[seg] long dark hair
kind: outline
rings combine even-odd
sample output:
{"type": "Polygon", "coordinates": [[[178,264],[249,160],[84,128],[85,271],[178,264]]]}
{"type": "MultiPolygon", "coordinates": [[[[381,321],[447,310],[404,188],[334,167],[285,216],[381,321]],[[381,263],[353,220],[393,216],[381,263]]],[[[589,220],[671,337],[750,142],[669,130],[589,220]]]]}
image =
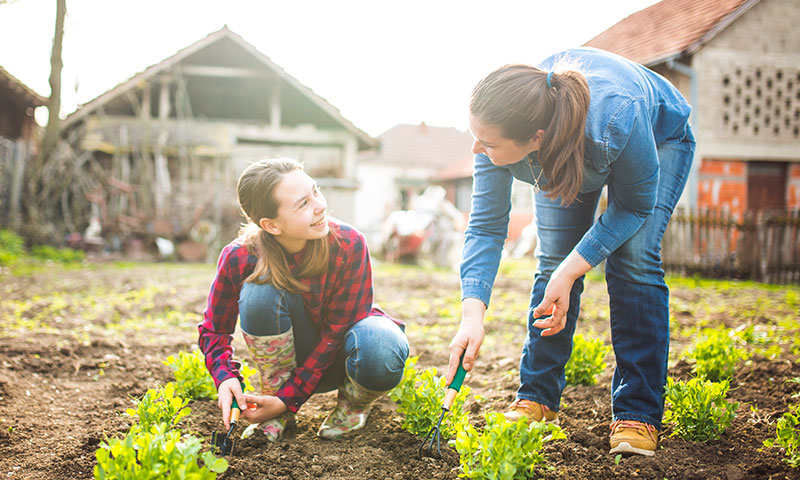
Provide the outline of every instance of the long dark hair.
{"type": "Polygon", "coordinates": [[[584,129],[590,101],[588,83],[581,73],[564,65],[556,68],[550,77],[548,86],[548,72],[529,65],[511,64],[499,68],[488,75],[477,84],[472,93],[469,112],[482,123],[498,127],[504,137],[521,144],[528,142],[540,129],[545,131],[538,153],[538,157],[548,182],[543,188],[551,199],[560,196],[564,205],[572,203],[579,192],[583,179],[583,159],[585,148],[584,129]]]}
{"type": "MultiPolygon", "coordinates": [[[[263,218],[273,219],[277,217],[279,204],[274,195],[274,190],[284,175],[295,170],[303,170],[303,165],[292,158],[276,158],[256,162],[247,167],[239,178],[237,187],[238,199],[241,210],[247,221],[242,227],[239,233],[250,253],[256,255],[258,260],[254,271],[245,281],[262,284],[269,282],[279,288],[297,293],[307,292],[309,288],[298,279],[305,277],[312,277],[320,275],[328,269],[329,245],[327,238],[310,240],[302,262],[294,276],[289,268],[285,251],[274,236],[261,228],[257,223],[263,218]]],[[[336,236],[332,228],[328,234],[336,236]]]]}

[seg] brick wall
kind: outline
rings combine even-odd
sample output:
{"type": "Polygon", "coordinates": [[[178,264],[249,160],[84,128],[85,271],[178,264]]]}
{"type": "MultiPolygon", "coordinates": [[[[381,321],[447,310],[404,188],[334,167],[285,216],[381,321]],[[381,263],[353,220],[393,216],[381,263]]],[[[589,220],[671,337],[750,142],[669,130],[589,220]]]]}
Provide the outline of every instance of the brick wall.
{"type": "Polygon", "coordinates": [[[790,208],[800,208],[800,163],[794,163],[789,166],[789,178],[787,188],[787,206],[790,208]]]}
{"type": "Polygon", "coordinates": [[[729,210],[737,221],[741,220],[747,204],[747,163],[743,161],[722,159],[704,158],[700,164],[698,176],[698,205],[699,209],[708,208],[723,208],[729,210]]]}

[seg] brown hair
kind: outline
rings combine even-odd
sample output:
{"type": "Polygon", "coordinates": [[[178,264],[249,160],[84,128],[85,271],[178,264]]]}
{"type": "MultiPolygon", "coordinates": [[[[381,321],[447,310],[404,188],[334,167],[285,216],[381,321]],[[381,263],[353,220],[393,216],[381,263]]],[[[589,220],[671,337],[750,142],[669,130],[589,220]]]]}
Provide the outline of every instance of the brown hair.
{"type": "Polygon", "coordinates": [[[545,175],[549,182],[543,189],[547,191],[550,199],[561,195],[563,206],[572,203],[579,192],[583,179],[583,158],[585,147],[584,129],[589,106],[589,89],[585,77],[580,73],[562,63],[547,81],[548,72],[532,66],[519,64],[506,65],[489,74],[476,85],[471,96],[470,113],[483,123],[498,127],[504,137],[521,144],[528,142],[540,129],[545,131],[538,154],[545,175]]]}
{"type": "MultiPolygon", "coordinates": [[[[239,233],[250,253],[257,256],[258,260],[254,271],[245,281],[260,284],[269,282],[279,288],[297,293],[308,292],[308,287],[301,282],[299,278],[319,276],[328,269],[329,247],[327,238],[310,240],[304,257],[294,276],[290,270],[285,251],[274,236],[261,228],[257,222],[263,218],[273,219],[277,217],[279,204],[274,195],[274,190],[285,174],[298,170],[303,170],[303,165],[294,159],[286,158],[276,158],[256,162],[247,167],[238,180],[237,191],[240,208],[248,223],[242,225],[239,233]]],[[[332,228],[328,235],[335,235],[332,228]]]]}

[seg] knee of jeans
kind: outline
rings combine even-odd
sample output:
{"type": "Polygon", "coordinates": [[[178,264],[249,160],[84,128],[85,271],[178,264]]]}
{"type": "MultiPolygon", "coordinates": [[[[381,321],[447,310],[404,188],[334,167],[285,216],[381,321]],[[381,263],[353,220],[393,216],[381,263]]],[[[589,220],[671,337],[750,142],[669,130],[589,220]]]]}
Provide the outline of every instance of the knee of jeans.
{"type": "Polygon", "coordinates": [[[664,273],[661,264],[660,249],[634,242],[628,242],[607,258],[606,273],[620,279],[630,282],[642,284],[658,284],[663,283],[663,277],[664,273]]]}
{"type": "Polygon", "coordinates": [[[371,328],[368,334],[361,333],[361,339],[358,331],[351,331],[355,345],[347,359],[347,370],[352,379],[359,385],[367,389],[377,391],[387,391],[397,386],[402,378],[404,367],[409,354],[409,348],[407,338],[400,328],[388,319],[384,319],[385,321],[391,323],[371,328]]]}
{"type": "Polygon", "coordinates": [[[242,331],[255,335],[271,335],[285,332],[291,325],[290,320],[286,326],[281,324],[281,310],[286,308],[284,296],[286,292],[269,283],[260,284],[245,282],[242,287],[239,298],[239,313],[242,331]]]}

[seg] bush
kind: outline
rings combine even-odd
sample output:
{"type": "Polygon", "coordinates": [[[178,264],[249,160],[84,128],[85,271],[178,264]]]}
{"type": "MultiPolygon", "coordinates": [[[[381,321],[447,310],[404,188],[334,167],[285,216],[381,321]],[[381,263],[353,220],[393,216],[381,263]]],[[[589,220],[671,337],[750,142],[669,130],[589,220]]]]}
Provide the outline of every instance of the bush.
{"type": "Polygon", "coordinates": [[[705,441],[718,438],[723,431],[730,426],[732,420],[736,415],[735,411],[738,407],[738,402],[726,402],[726,395],[730,385],[727,380],[717,383],[696,378],[692,379],[687,382],[675,382],[673,378],[668,378],[665,396],[669,406],[664,415],[664,421],[674,423],[675,427],[672,436],[678,436],[686,440],[705,441]]]}
{"type": "MultiPolygon", "coordinates": [[[[403,377],[399,385],[389,392],[389,397],[398,403],[398,412],[404,415],[402,427],[414,435],[425,436],[436,424],[442,411],[442,405],[446,391],[445,378],[436,376],[437,370],[432,367],[418,373],[415,367],[418,357],[410,357],[406,362],[403,377]]],[[[449,411],[445,414],[440,430],[443,439],[452,438],[468,424],[468,415],[463,409],[464,402],[470,391],[469,387],[462,385],[449,411]]]]}
{"type": "Polygon", "coordinates": [[[20,257],[24,255],[25,250],[24,239],[12,231],[8,230],[0,229],[0,266],[4,265],[8,265],[16,261],[20,257]]]}
{"type": "Polygon", "coordinates": [[[604,370],[607,365],[604,360],[606,356],[610,351],[610,347],[604,345],[602,339],[597,338],[593,340],[585,340],[583,335],[578,334],[573,337],[573,349],[570,357],[565,367],[566,383],[576,385],[593,385],[597,383],[596,376],[604,370]]]}
{"type": "Polygon", "coordinates": [[[35,258],[42,260],[49,260],[64,263],[81,262],[85,257],[85,252],[68,248],[58,248],[47,245],[37,245],[32,248],[31,255],[35,258]]]}
{"type": "Polygon", "coordinates": [[[496,412],[489,412],[484,416],[486,424],[480,433],[471,425],[467,424],[465,429],[458,432],[456,439],[456,449],[459,453],[462,473],[458,476],[468,478],[508,480],[534,478],[534,467],[546,461],[541,453],[544,443],[552,440],[567,438],[558,426],[541,422],[526,422],[524,418],[512,423],[501,414],[496,412]]]}
{"type": "Polygon", "coordinates": [[[135,422],[130,430],[148,432],[150,428],[160,424],[165,424],[169,429],[176,428],[179,421],[190,413],[191,409],[187,407],[189,400],[181,398],[175,395],[175,388],[171,382],[162,387],[158,386],[153,389],[149,389],[142,397],[134,400],[135,408],[128,408],[124,415],[134,418],[135,422]]]}
{"type": "Polygon", "coordinates": [[[201,440],[190,435],[182,436],[180,431],[171,429],[165,424],[160,424],[140,432],[131,431],[123,438],[112,438],[102,442],[96,453],[97,464],[94,468],[94,479],[130,480],[139,479],[216,479],[218,473],[226,472],[228,466],[227,461],[207,451],[199,455],[204,465],[198,465],[198,455],[201,448],[201,440]]]}
{"type": "Polygon", "coordinates": [[[730,379],[733,375],[736,365],[739,361],[747,358],[746,352],[736,346],[736,341],[724,327],[716,329],[706,329],[703,336],[696,344],[688,356],[694,363],[692,371],[700,378],[714,382],[730,379]]]}
{"type": "Polygon", "coordinates": [[[763,442],[766,447],[773,447],[777,446],[783,449],[786,457],[782,460],[789,464],[792,468],[796,468],[800,467],[800,403],[789,407],[789,411],[785,413],[777,422],[776,427],[776,437],[763,442]]]}
{"type": "MultiPolygon", "coordinates": [[[[191,353],[180,351],[177,356],[171,355],[163,363],[172,368],[175,381],[175,390],[178,395],[193,400],[216,398],[217,392],[215,385],[205,365],[205,357],[198,349],[191,353]]],[[[248,378],[257,371],[243,363],[240,369],[241,374],[244,379],[244,391],[252,391],[253,387],[248,378]]]]}

